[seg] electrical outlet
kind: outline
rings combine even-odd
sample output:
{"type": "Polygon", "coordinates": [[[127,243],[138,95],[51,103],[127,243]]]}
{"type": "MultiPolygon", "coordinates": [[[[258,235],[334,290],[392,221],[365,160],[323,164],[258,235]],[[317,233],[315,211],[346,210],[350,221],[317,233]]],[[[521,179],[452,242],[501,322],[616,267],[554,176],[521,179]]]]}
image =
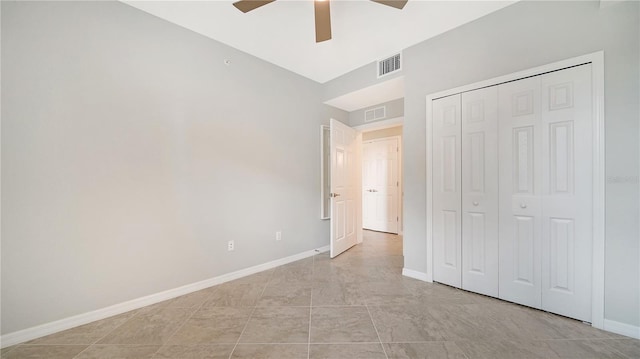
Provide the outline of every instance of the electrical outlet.
{"type": "Polygon", "coordinates": [[[282,239],[282,233],[281,231],[277,231],[276,234],[276,240],[279,241],[282,239]]]}
{"type": "Polygon", "coordinates": [[[234,240],[230,240],[232,241],[228,241],[228,251],[233,251],[234,249],[234,240]]]}

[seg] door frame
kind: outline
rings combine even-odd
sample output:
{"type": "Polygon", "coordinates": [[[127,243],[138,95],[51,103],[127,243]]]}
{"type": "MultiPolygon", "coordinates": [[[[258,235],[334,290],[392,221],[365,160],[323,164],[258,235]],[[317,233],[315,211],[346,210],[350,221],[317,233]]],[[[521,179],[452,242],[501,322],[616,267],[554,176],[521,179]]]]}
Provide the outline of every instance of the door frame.
{"type": "Polygon", "coordinates": [[[599,51],[502,76],[431,94],[426,96],[426,242],[426,267],[425,280],[433,283],[433,241],[432,232],[433,228],[432,185],[433,181],[432,168],[433,161],[432,116],[432,101],[439,98],[500,84],[584,64],[591,63],[592,67],[591,77],[592,81],[593,147],[593,186],[592,201],[593,205],[592,280],[592,326],[604,330],[605,240],[605,138],[604,85],[604,51],[599,51]]]}
{"type": "MultiPolygon", "coordinates": [[[[364,159],[364,144],[369,142],[373,142],[391,139],[396,139],[398,146],[397,171],[399,184],[397,196],[398,196],[397,204],[398,224],[398,235],[403,235],[403,210],[402,212],[403,204],[403,177],[402,148],[402,136],[396,135],[393,136],[383,137],[365,141],[363,139],[361,144],[362,150],[361,163],[364,159]]],[[[364,180],[363,175],[361,178],[361,182],[364,180]]],[[[391,127],[397,127],[401,125],[395,125],[391,127]]],[[[364,188],[361,184],[361,192],[364,188]]],[[[364,210],[361,211],[364,213],[364,210]]]]}

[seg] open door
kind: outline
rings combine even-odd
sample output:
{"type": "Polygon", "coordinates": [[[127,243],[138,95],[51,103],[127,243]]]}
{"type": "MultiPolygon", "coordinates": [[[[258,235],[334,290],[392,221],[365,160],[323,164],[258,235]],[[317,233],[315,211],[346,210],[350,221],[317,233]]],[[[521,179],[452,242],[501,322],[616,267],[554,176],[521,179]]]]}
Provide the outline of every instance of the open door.
{"type": "Polygon", "coordinates": [[[361,198],[360,198],[358,146],[358,136],[357,131],[331,118],[330,125],[331,181],[331,227],[330,256],[333,258],[358,243],[361,231],[360,218],[361,198]]]}

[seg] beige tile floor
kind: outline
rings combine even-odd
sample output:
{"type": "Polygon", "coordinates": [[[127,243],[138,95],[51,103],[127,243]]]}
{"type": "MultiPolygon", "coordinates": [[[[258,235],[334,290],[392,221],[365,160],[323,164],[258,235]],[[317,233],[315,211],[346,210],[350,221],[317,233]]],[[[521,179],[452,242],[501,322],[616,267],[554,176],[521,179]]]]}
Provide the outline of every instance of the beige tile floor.
{"type": "Polygon", "coordinates": [[[204,290],[2,350],[2,358],[94,359],[115,358],[139,359],[150,358],[200,359],[209,358],[347,358],[351,359],[402,358],[510,358],[640,358],[640,341],[597,330],[577,321],[436,284],[425,283],[401,276],[403,263],[401,238],[393,235],[365,231],[365,241],[332,261],[326,253],[204,290]]]}

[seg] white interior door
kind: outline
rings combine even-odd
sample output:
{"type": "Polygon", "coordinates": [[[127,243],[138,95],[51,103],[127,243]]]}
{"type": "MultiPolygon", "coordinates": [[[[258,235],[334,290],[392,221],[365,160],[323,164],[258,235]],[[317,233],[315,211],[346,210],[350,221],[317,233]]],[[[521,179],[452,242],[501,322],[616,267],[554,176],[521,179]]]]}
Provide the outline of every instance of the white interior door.
{"type": "Polygon", "coordinates": [[[363,144],[363,227],[372,230],[398,234],[398,223],[399,171],[398,164],[399,142],[397,138],[374,140],[363,144]]]}
{"type": "Polygon", "coordinates": [[[462,289],[497,297],[499,290],[498,215],[498,132],[497,123],[498,91],[497,86],[462,93],[462,264],[462,289]]]}
{"type": "Polygon", "coordinates": [[[542,191],[541,160],[542,133],[540,103],[540,76],[515,81],[498,86],[499,110],[499,214],[500,227],[499,232],[500,269],[499,298],[537,308],[541,308],[541,195],[542,191]]]}
{"type": "Polygon", "coordinates": [[[591,65],[589,64],[551,73],[541,76],[542,128],[542,254],[542,309],[585,321],[591,322],[592,244],[592,170],[592,137],[591,65]]]}
{"type": "Polygon", "coordinates": [[[439,99],[433,101],[433,172],[433,225],[432,229],[433,237],[433,273],[435,281],[461,288],[461,162],[461,98],[459,94],[439,99]]]}
{"type": "Polygon", "coordinates": [[[330,124],[331,180],[331,225],[330,256],[333,258],[356,244],[358,240],[358,206],[359,184],[357,153],[357,131],[335,120],[331,119],[330,124]]]}

